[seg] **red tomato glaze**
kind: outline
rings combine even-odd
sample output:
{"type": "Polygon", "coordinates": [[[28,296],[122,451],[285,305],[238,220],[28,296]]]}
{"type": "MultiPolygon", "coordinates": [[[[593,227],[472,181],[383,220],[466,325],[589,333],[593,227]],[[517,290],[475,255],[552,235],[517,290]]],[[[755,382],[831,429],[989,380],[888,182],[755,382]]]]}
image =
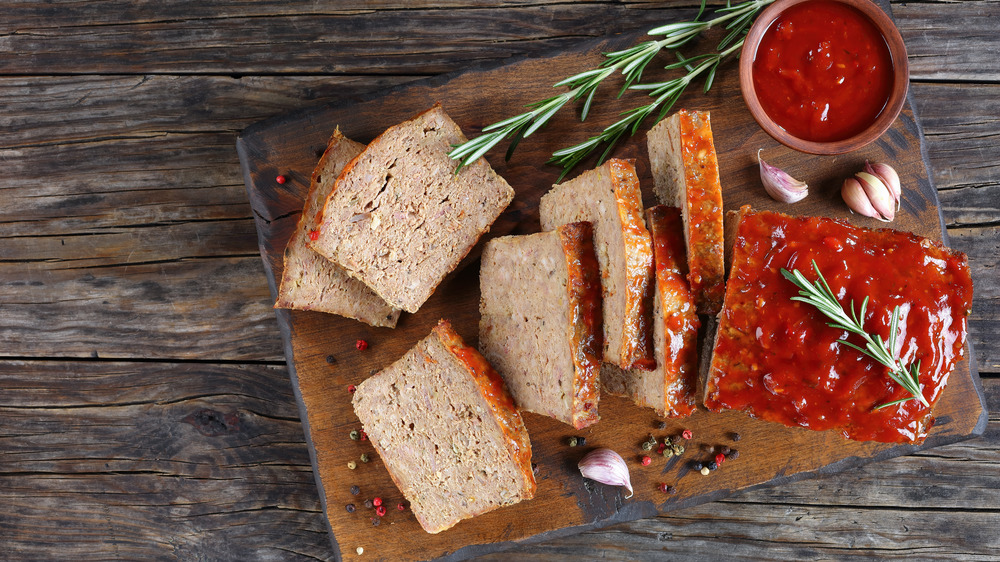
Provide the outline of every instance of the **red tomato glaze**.
{"type": "Polygon", "coordinates": [[[868,17],[854,8],[831,0],[811,0],[790,7],[771,23],[758,46],[753,65],[753,79],[756,93],[764,111],[780,126],[797,138],[817,142],[839,141],[860,133],[873,123],[887,103],[893,82],[893,64],[885,39],[868,17]]]}

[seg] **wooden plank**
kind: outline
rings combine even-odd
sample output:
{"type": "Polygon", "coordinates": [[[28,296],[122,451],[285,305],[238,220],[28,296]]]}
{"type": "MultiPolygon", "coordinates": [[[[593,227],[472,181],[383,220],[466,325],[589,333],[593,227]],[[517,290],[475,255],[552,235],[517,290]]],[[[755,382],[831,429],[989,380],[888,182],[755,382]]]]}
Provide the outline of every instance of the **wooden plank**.
{"type": "MultiPolygon", "coordinates": [[[[0,554],[4,559],[49,559],[56,547],[60,556],[74,559],[333,560],[286,369],[277,366],[73,361],[6,361],[0,361],[0,413],[4,420],[0,433],[4,452],[0,457],[0,524],[4,530],[0,554]]],[[[983,379],[991,418],[986,432],[979,438],[807,480],[739,493],[728,499],[512,550],[484,560],[542,560],[578,558],[585,551],[593,558],[660,560],[664,558],[779,558],[928,555],[988,557],[995,548],[1000,496],[1000,378],[983,379]]]]}
{"type": "MultiPolygon", "coordinates": [[[[450,553],[462,558],[557,529],[578,530],[696,504],[763,483],[777,484],[820,470],[835,471],[860,462],[899,455],[914,449],[847,442],[837,435],[790,430],[750,420],[739,414],[696,414],[689,420],[670,423],[666,434],[678,434],[683,423],[696,428],[700,437],[684,460],[651,471],[632,464],[636,498],[629,503],[604,488],[581,485],[574,461],[581,453],[566,450],[567,426],[539,416],[526,416],[541,479],[536,499],[478,517],[440,535],[425,535],[412,519],[386,516],[406,541],[379,541],[374,549],[366,517],[342,518],[332,508],[352,500],[345,490],[351,481],[385,495],[396,493],[384,469],[363,467],[352,473],[344,465],[368,449],[343,437],[358,426],[345,388],[390,363],[421,338],[440,317],[448,317],[467,340],[474,343],[478,322],[478,282],[474,266],[459,273],[434,295],[416,315],[405,316],[395,330],[373,329],[352,321],[321,314],[279,311],[279,322],[286,334],[289,360],[308,423],[308,435],[316,450],[320,488],[334,534],[343,553],[360,545],[377,557],[425,558],[450,553]],[[690,461],[727,442],[726,435],[735,430],[754,437],[741,443],[740,470],[713,478],[690,476],[690,461]],[[658,482],[678,483],[679,493],[669,498],[655,490],[658,482]],[[367,352],[358,352],[353,346],[358,337],[372,344],[367,352]],[[332,372],[319,345],[336,357],[336,368],[332,372]]],[[[239,147],[265,259],[271,273],[280,272],[282,251],[306,186],[302,179],[279,185],[274,180],[275,169],[297,170],[296,178],[306,178],[316,159],[310,148],[339,126],[346,135],[366,142],[387,127],[425,109],[431,101],[441,101],[453,118],[470,132],[506,116],[510,108],[544,96],[548,82],[524,77],[570,74],[569,68],[591,68],[603,52],[631,41],[622,37],[618,43],[496,69],[423,82],[364,103],[306,110],[252,127],[241,138],[239,147]]],[[[839,199],[840,178],[861,166],[865,158],[892,162],[910,189],[904,194],[903,213],[892,226],[934,238],[942,236],[935,195],[922,160],[919,132],[909,109],[882,140],[858,153],[832,158],[805,157],[779,146],[760,131],[742,105],[730,102],[739,95],[735,75],[727,72],[708,95],[693,92],[680,103],[711,110],[727,207],[742,205],[788,210],[770,200],[759,186],[755,157],[760,146],[768,159],[813,186],[813,195],[795,207],[795,213],[832,216],[875,227],[874,221],[851,215],[839,199]]],[[[521,143],[517,157],[507,164],[494,154],[491,163],[517,190],[514,204],[493,226],[491,235],[537,231],[537,201],[555,180],[559,170],[542,166],[554,147],[585,139],[592,130],[616,120],[620,109],[612,103],[594,107],[586,126],[569,115],[560,115],[545,129],[521,143]]],[[[968,362],[961,362],[937,411],[939,419],[928,445],[969,437],[983,431],[984,418],[968,362]]],[[[625,445],[624,454],[634,462],[641,453],[637,445],[649,434],[655,415],[606,397],[603,421],[584,432],[595,447],[633,440],[633,452],[625,445]]],[[[633,138],[616,152],[620,156],[635,157],[651,201],[644,142],[633,138]]]]}

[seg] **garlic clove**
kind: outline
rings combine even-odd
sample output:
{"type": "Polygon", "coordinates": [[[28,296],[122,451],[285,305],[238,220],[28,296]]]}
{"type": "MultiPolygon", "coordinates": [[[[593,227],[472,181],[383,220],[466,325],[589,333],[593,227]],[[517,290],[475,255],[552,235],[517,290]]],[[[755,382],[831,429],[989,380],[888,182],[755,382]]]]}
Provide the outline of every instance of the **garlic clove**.
{"type": "Polygon", "coordinates": [[[881,163],[872,164],[866,160],[864,171],[877,177],[881,180],[889,190],[893,197],[898,211],[900,206],[901,192],[901,185],[899,177],[897,173],[892,167],[887,164],[881,163]]]}
{"type": "Polygon", "coordinates": [[[888,222],[894,219],[896,203],[889,189],[878,177],[866,172],[858,172],[854,177],[859,181],[867,196],[873,208],[888,222]]]}
{"type": "Polygon", "coordinates": [[[620,455],[611,449],[601,448],[592,451],[586,455],[579,461],[578,466],[583,476],[607,485],[622,486],[628,488],[629,494],[625,499],[632,497],[633,491],[630,481],[629,469],[620,455]]]}
{"type": "Polygon", "coordinates": [[[870,202],[868,197],[860,183],[856,178],[851,177],[844,180],[842,187],[841,194],[845,202],[852,211],[867,217],[875,218],[884,222],[887,222],[875,209],[870,202]]]}
{"type": "Polygon", "coordinates": [[[760,158],[760,148],[758,155],[760,177],[766,191],[771,198],[779,202],[792,203],[799,201],[808,195],[808,185],[792,177],[781,169],[767,163],[760,158]]]}

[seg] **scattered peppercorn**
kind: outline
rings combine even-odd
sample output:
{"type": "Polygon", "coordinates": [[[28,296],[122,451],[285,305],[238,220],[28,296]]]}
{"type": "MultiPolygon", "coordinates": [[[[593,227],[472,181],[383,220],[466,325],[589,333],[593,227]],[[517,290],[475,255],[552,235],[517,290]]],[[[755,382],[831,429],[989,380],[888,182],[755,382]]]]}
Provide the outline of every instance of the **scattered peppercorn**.
{"type": "Polygon", "coordinates": [[[352,385],[348,385],[347,389],[350,394],[354,394],[356,391],[357,390],[356,385],[350,384],[352,385]]]}
{"type": "Polygon", "coordinates": [[[720,453],[715,456],[715,462],[717,465],[721,465],[726,459],[725,455],[721,453],[720,453]]]}
{"type": "Polygon", "coordinates": [[[347,467],[351,470],[355,470],[357,468],[357,464],[356,462],[352,460],[347,463],[347,467]]]}
{"type": "Polygon", "coordinates": [[[360,432],[357,430],[352,430],[349,435],[351,439],[356,441],[360,439],[360,432]]]}
{"type": "Polygon", "coordinates": [[[741,436],[738,432],[734,432],[731,436],[732,441],[736,442],[740,441],[741,437],[741,436]]]}
{"type": "Polygon", "coordinates": [[[573,436],[568,439],[568,446],[573,447],[574,447],[578,446],[579,442],[578,438],[574,436],[573,436]]]}
{"type": "Polygon", "coordinates": [[[654,443],[650,441],[646,441],[642,443],[641,448],[645,451],[650,451],[653,447],[654,443]]]}
{"type": "Polygon", "coordinates": [[[372,520],[372,525],[375,526],[379,526],[380,524],[380,518],[378,517],[373,517],[372,520]]]}
{"type": "Polygon", "coordinates": [[[651,457],[643,455],[641,459],[641,462],[643,466],[647,466],[651,464],[652,460],[651,457]]]}
{"type": "Polygon", "coordinates": [[[686,429],[684,430],[683,430],[681,435],[683,439],[688,440],[692,439],[693,435],[692,431],[690,429],[686,429]]]}
{"type": "Polygon", "coordinates": [[[676,444],[672,446],[672,451],[674,455],[678,456],[682,455],[685,451],[685,449],[682,445],[678,444],[676,444]]]}
{"type": "Polygon", "coordinates": [[[667,444],[665,443],[661,443],[657,448],[657,453],[659,454],[663,454],[665,449],[666,449],[667,444]]]}
{"type": "Polygon", "coordinates": [[[366,432],[362,431],[361,430],[360,439],[361,441],[365,441],[367,440],[367,436],[366,432]]]}
{"type": "Polygon", "coordinates": [[[377,507],[382,505],[383,503],[381,498],[379,497],[374,497],[372,501],[373,505],[377,507]]]}
{"type": "Polygon", "coordinates": [[[582,447],[586,445],[586,438],[581,436],[577,438],[577,445],[582,447]]]}
{"type": "Polygon", "coordinates": [[[676,495],[677,493],[677,488],[673,486],[668,486],[666,492],[671,495],[676,495]]]}
{"type": "Polygon", "coordinates": [[[327,355],[325,359],[328,364],[332,364],[336,361],[334,356],[332,355],[327,355]]]}
{"type": "Polygon", "coordinates": [[[729,454],[731,451],[730,447],[727,446],[723,446],[720,450],[721,454],[725,455],[729,455],[729,454]]]}
{"type": "Polygon", "coordinates": [[[364,552],[364,548],[359,546],[358,548],[357,546],[356,552],[359,556],[363,554],[364,552]]]}
{"type": "Polygon", "coordinates": [[[403,502],[401,502],[397,504],[397,509],[400,511],[405,511],[406,507],[406,504],[403,502]]]}
{"type": "Polygon", "coordinates": [[[354,504],[350,503],[346,504],[345,508],[348,513],[352,513],[355,512],[356,508],[354,504]]]}
{"type": "Polygon", "coordinates": [[[737,450],[732,450],[727,457],[728,459],[733,460],[737,459],[739,456],[739,451],[737,450]]]}
{"type": "Polygon", "coordinates": [[[370,459],[367,453],[362,453],[360,456],[360,458],[361,462],[366,463],[368,463],[370,459]]]}
{"type": "Polygon", "coordinates": [[[666,483],[661,483],[659,486],[659,490],[664,493],[666,493],[669,487],[666,483]]]}
{"type": "Polygon", "coordinates": [[[659,421],[657,424],[657,428],[660,430],[665,430],[667,426],[666,422],[662,421],[659,421]]]}
{"type": "Polygon", "coordinates": [[[373,508],[373,501],[370,499],[366,499],[364,502],[364,506],[369,509],[373,508]]]}
{"type": "Polygon", "coordinates": [[[378,506],[376,509],[376,514],[380,517],[384,517],[386,514],[386,507],[384,506],[378,506]]]}
{"type": "Polygon", "coordinates": [[[716,470],[718,468],[718,464],[714,461],[712,461],[708,463],[707,468],[712,471],[716,470]]]}
{"type": "Polygon", "coordinates": [[[697,471],[701,471],[703,467],[702,463],[697,461],[692,463],[692,469],[697,471]]]}
{"type": "Polygon", "coordinates": [[[355,496],[360,494],[360,487],[356,485],[352,485],[350,489],[350,493],[355,496]]]}
{"type": "Polygon", "coordinates": [[[278,184],[282,184],[286,183],[287,179],[286,176],[282,175],[277,175],[279,176],[276,176],[275,180],[278,184]]]}
{"type": "Polygon", "coordinates": [[[368,347],[368,343],[367,341],[362,339],[358,339],[356,343],[356,347],[359,351],[363,351],[367,349],[368,347]]]}
{"type": "Polygon", "coordinates": [[[706,476],[710,474],[710,469],[707,467],[703,467],[700,469],[700,473],[705,476],[706,476]]]}

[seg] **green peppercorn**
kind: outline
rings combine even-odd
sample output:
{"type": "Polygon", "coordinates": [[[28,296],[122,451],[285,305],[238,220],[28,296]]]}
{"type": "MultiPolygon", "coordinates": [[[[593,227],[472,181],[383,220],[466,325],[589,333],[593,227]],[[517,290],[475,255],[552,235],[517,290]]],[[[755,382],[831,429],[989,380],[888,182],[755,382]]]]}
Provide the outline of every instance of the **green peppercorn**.
{"type": "Polygon", "coordinates": [[[360,439],[360,433],[356,430],[352,430],[349,435],[351,439],[356,441],[360,439]]]}
{"type": "Polygon", "coordinates": [[[647,441],[642,443],[641,447],[644,451],[648,451],[652,449],[654,444],[649,441],[647,441]]]}
{"type": "Polygon", "coordinates": [[[672,448],[665,447],[662,452],[662,455],[667,458],[674,456],[674,453],[672,448]]]}
{"type": "Polygon", "coordinates": [[[360,456],[360,458],[361,462],[366,463],[368,463],[370,459],[367,453],[362,453],[360,456]]]}
{"type": "Polygon", "coordinates": [[[568,439],[568,445],[571,447],[576,447],[578,444],[578,438],[574,436],[568,439]]]}
{"type": "Polygon", "coordinates": [[[685,451],[685,449],[682,445],[678,444],[676,444],[672,446],[672,451],[674,455],[678,456],[682,455],[685,451]]]}

